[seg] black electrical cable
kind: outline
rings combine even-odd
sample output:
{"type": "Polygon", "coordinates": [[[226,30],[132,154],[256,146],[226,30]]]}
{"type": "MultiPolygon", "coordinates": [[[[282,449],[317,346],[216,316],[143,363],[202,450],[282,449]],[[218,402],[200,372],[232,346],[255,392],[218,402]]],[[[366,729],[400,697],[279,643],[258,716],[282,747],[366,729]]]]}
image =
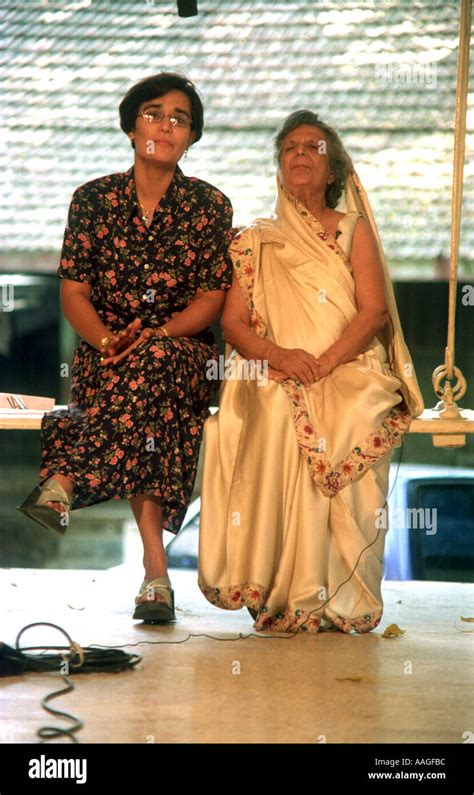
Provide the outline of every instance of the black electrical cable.
{"type": "MultiPolygon", "coordinates": [[[[379,526],[375,538],[371,542],[362,549],[358,557],[355,565],[351,573],[347,579],[340,583],[334,593],[319,607],[313,610],[309,613],[307,619],[297,627],[299,631],[307,622],[312,614],[323,609],[334,597],[338,592],[353,576],[364,552],[376,543],[380,534],[380,528],[379,526]]],[[[389,499],[395,486],[397,479],[402,456],[404,437],[402,437],[402,444],[400,447],[400,456],[397,464],[397,468],[393,485],[386,499],[382,511],[386,508],[389,499]]]]}
{"type": "Polygon", "coordinates": [[[119,672],[133,668],[143,659],[137,654],[124,652],[116,647],[110,647],[105,650],[96,646],[80,647],[61,626],[47,622],[34,622],[23,627],[16,638],[15,649],[4,643],[0,643],[0,676],[18,675],[30,672],[59,672],[66,686],[47,695],[41,702],[41,706],[49,713],[73,722],[70,728],[49,726],[41,727],[36,733],[43,741],[60,737],[67,737],[74,742],[78,742],[74,734],[84,726],[81,720],[70,714],[48,706],[48,702],[60,695],[71,692],[74,688],[74,684],[68,677],[70,673],[119,672]],[[69,646],[58,646],[48,645],[19,648],[20,638],[27,630],[39,626],[50,626],[62,633],[68,640],[69,646]],[[26,653],[31,651],[40,652],[40,654],[26,653]],[[60,653],[48,653],[52,651],[60,653]]]}
{"type": "Polygon", "coordinates": [[[64,719],[72,721],[73,725],[69,728],[64,727],[46,726],[42,727],[37,731],[37,735],[44,740],[56,739],[60,737],[68,737],[73,743],[79,743],[74,733],[82,728],[84,724],[81,720],[70,714],[47,706],[48,702],[57,696],[71,692],[74,688],[74,684],[63,674],[63,679],[66,684],[66,687],[48,694],[41,702],[41,706],[48,712],[64,719]]]}
{"type": "Polygon", "coordinates": [[[115,647],[108,647],[106,651],[99,647],[93,645],[83,648],[73,641],[69,635],[63,628],[49,622],[36,622],[27,625],[21,629],[16,639],[15,649],[4,643],[0,643],[0,676],[8,676],[21,674],[29,672],[52,672],[57,671],[66,666],[64,673],[69,673],[69,666],[76,673],[117,672],[132,668],[141,661],[141,656],[134,654],[128,654],[115,647]],[[28,630],[39,626],[47,626],[59,630],[67,639],[70,646],[59,646],[47,645],[27,647],[20,649],[19,644],[21,636],[28,630]],[[47,654],[48,650],[59,651],[61,654],[47,654]],[[41,654],[26,654],[32,651],[41,651],[41,654]]]}
{"type": "MultiPolygon", "coordinates": [[[[145,645],[178,644],[186,642],[192,637],[206,637],[214,640],[223,641],[234,641],[254,637],[263,640],[290,640],[297,636],[299,631],[307,622],[313,613],[323,609],[334,597],[343,585],[350,581],[356,570],[362,555],[365,551],[376,543],[380,534],[380,528],[378,528],[377,533],[373,541],[372,541],[362,549],[351,573],[347,579],[340,583],[334,592],[320,607],[316,608],[309,613],[307,619],[297,627],[295,631],[287,631],[284,636],[280,635],[263,635],[252,632],[244,635],[241,632],[237,638],[225,638],[209,635],[205,633],[189,633],[187,637],[179,641],[142,641],[115,647],[116,648],[134,647],[140,645],[145,645]]],[[[385,508],[396,484],[399,472],[402,456],[404,441],[404,437],[402,437],[402,443],[400,446],[400,455],[397,463],[397,467],[392,487],[384,503],[383,510],[385,508]]],[[[107,646],[100,646],[100,648],[112,648],[107,646]]]]}
{"type": "MultiPolygon", "coordinates": [[[[264,640],[290,640],[296,637],[299,631],[307,622],[312,614],[324,608],[338,592],[353,576],[363,553],[376,542],[380,534],[380,527],[373,541],[363,548],[349,577],[340,584],[332,595],[319,607],[311,611],[305,621],[293,632],[288,632],[283,635],[263,635],[252,632],[245,635],[241,632],[237,638],[226,638],[213,636],[206,633],[189,633],[186,638],[176,641],[142,641],[113,647],[97,644],[83,648],[73,641],[69,635],[63,628],[49,622],[37,622],[27,625],[21,629],[16,639],[15,649],[0,641],[0,677],[22,674],[28,672],[56,672],[65,666],[69,674],[69,665],[75,673],[118,672],[134,668],[142,659],[139,654],[125,653],[120,649],[142,645],[182,644],[188,642],[191,637],[206,637],[214,640],[228,642],[254,637],[264,640]],[[68,640],[70,646],[38,646],[19,648],[19,641],[24,632],[36,626],[48,626],[59,630],[68,640]],[[59,651],[61,654],[45,654],[47,650],[59,651]],[[41,655],[26,654],[32,651],[41,651],[41,655]],[[65,656],[68,651],[70,656],[65,656]]],[[[41,706],[51,714],[72,721],[73,725],[69,728],[64,727],[44,726],[36,732],[43,741],[60,737],[67,737],[73,742],[78,743],[75,733],[83,727],[84,722],[70,714],[47,706],[48,702],[54,698],[73,691],[74,685],[63,672],[62,677],[67,687],[48,694],[41,702],[41,706]]],[[[384,503],[384,509],[397,481],[402,456],[404,437],[402,443],[394,481],[391,490],[384,503]]]]}

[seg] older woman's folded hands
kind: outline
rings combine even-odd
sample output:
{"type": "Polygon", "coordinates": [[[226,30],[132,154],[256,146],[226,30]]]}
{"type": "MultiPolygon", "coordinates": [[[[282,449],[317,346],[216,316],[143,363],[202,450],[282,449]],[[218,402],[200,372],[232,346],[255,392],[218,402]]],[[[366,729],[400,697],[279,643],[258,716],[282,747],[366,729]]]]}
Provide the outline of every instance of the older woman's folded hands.
{"type": "Polygon", "coordinates": [[[294,379],[299,381],[308,387],[322,378],[328,375],[335,366],[332,357],[325,353],[318,358],[302,349],[289,349],[277,346],[271,350],[268,358],[269,366],[268,374],[271,379],[278,381],[289,379],[294,379]]]}

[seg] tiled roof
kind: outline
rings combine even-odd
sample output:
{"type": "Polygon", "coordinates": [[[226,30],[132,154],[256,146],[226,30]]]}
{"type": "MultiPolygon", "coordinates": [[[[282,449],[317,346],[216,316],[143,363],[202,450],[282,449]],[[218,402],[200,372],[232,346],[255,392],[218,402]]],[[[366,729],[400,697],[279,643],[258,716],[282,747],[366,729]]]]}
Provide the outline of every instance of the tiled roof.
{"type": "MultiPolygon", "coordinates": [[[[184,71],[196,82],[205,103],[205,135],[181,163],[183,170],[219,186],[233,201],[236,224],[244,224],[272,210],[274,195],[272,138],[279,123],[292,109],[310,107],[339,130],[371,199],[389,261],[430,260],[449,245],[453,131],[460,3],[426,0],[422,2],[293,0],[274,2],[247,0],[199,0],[199,16],[179,19],[174,1],[35,0],[5,3],[1,9],[3,141],[0,150],[1,203],[0,250],[5,269],[13,252],[31,253],[52,252],[45,268],[55,269],[70,197],[75,187],[89,179],[130,167],[133,153],[118,123],[118,104],[128,87],[142,77],[164,70],[184,71]]],[[[472,97],[474,69],[471,63],[471,91],[466,160],[461,256],[474,262],[474,115],[472,97]]]]}

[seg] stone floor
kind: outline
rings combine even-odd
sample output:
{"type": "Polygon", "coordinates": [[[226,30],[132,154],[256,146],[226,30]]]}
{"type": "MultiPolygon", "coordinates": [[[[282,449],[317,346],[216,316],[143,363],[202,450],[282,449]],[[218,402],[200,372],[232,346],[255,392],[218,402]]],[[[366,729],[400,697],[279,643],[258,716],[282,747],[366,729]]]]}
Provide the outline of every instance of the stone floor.
{"type": "MultiPolygon", "coordinates": [[[[142,655],[143,661],[134,671],[117,674],[76,675],[74,692],[55,700],[52,705],[80,717],[86,724],[77,737],[83,743],[291,742],[296,743],[463,743],[473,732],[474,674],[473,625],[460,619],[474,616],[474,584],[420,582],[384,582],[385,613],[381,624],[373,633],[348,636],[338,632],[291,635],[252,634],[252,621],[246,609],[226,612],[208,604],[197,587],[195,571],[169,570],[175,592],[178,622],[170,626],[144,625],[131,619],[133,599],[142,579],[140,570],[127,564],[107,571],[0,569],[1,640],[13,646],[21,627],[40,620],[61,625],[79,645],[98,644],[123,646],[142,655]],[[382,631],[393,622],[406,631],[400,638],[383,639],[382,631]]],[[[1,715],[0,742],[36,743],[36,730],[43,725],[59,725],[63,722],[44,713],[39,702],[48,693],[62,686],[58,674],[30,674],[0,679],[1,715]]],[[[21,645],[64,644],[63,637],[52,629],[40,628],[24,634],[21,645]]]]}

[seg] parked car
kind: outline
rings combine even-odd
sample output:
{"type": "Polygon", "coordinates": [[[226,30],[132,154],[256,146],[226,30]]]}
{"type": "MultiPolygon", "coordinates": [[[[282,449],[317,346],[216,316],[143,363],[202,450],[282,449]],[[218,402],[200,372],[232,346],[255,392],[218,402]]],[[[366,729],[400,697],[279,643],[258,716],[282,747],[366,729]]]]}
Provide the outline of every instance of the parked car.
{"type": "Polygon", "coordinates": [[[384,561],[385,565],[385,580],[428,580],[458,582],[474,582],[474,469],[418,465],[400,465],[397,476],[397,465],[393,464],[390,471],[389,504],[389,530],[386,537],[384,561]]]}
{"type": "MultiPolygon", "coordinates": [[[[436,466],[391,464],[388,503],[388,516],[380,515],[381,526],[386,519],[389,528],[386,536],[384,560],[384,578],[388,580],[429,580],[461,582],[474,582],[474,469],[436,466]]],[[[166,547],[170,567],[197,569],[200,500],[196,499],[189,507],[182,530],[166,547]]]]}

